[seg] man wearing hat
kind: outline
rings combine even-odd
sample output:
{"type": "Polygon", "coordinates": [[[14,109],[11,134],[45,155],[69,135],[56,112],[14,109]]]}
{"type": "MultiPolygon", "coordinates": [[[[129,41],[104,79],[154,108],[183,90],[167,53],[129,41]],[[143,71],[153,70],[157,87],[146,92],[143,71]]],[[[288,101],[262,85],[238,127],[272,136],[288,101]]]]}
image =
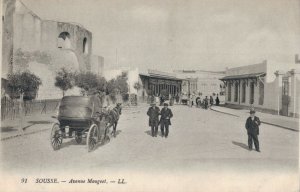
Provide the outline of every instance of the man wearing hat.
{"type": "Polygon", "coordinates": [[[249,150],[252,150],[252,141],[254,142],[255,148],[257,152],[260,152],[259,145],[258,137],[259,133],[259,127],[261,123],[258,117],[256,116],[255,115],[255,111],[256,110],[252,109],[250,111],[250,117],[247,118],[245,126],[247,130],[248,138],[248,142],[249,150]]]}
{"type": "Polygon", "coordinates": [[[168,137],[169,129],[169,125],[171,125],[171,121],[170,120],[173,116],[171,109],[168,108],[168,104],[166,103],[164,103],[164,106],[162,110],[161,111],[161,117],[160,121],[162,137],[168,138],[166,137],[168,137]]]}
{"type": "Polygon", "coordinates": [[[152,137],[157,137],[158,128],[159,120],[160,111],[159,107],[157,107],[155,102],[152,102],[151,104],[151,108],[150,106],[147,112],[148,117],[149,115],[149,126],[151,127],[151,131],[152,137]]]}

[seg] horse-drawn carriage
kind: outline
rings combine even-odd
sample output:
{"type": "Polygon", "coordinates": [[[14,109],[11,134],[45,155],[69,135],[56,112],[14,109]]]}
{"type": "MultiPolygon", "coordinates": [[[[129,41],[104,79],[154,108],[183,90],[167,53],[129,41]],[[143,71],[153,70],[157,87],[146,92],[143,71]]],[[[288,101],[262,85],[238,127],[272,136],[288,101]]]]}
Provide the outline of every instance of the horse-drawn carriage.
{"type": "MultiPolygon", "coordinates": [[[[86,138],[86,144],[89,152],[90,151],[94,150],[98,143],[104,143],[110,140],[111,135],[115,134],[115,129],[114,122],[118,120],[119,116],[114,117],[110,114],[114,110],[107,112],[102,109],[100,99],[96,96],[66,96],[61,99],[57,118],[58,122],[54,123],[51,132],[51,144],[54,150],[58,150],[61,146],[64,138],[68,137],[71,138],[75,137],[75,140],[78,144],[81,143],[83,138],[86,138]],[[114,126],[113,131],[109,128],[114,126]]],[[[121,106],[120,109],[121,112],[121,106]]]]}

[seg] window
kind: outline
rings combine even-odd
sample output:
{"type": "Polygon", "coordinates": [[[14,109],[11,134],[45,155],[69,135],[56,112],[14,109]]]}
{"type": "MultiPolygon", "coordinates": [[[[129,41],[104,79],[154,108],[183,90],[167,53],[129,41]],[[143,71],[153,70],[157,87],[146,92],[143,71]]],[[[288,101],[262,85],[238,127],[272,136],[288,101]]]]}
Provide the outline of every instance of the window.
{"type": "Polygon", "coordinates": [[[231,83],[228,83],[228,101],[231,101],[231,83]]]}
{"type": "Polygon", "coordinates": [[[264,101],[264,86],[263,82],[260,82],[259,85],[259,105],[263,105],[264,101]]]}
{"type": "Polygon", "coordinates": [[[88,46],[87,39],[86,36],[83,40],[83,53],[87,54],[88,52],[88,46]]]}
{"type": "Polygon", "coordinates": [[[240,102],[245,103],[246,99],[246,85],[245,81],[242,85],[242,101],[240,102]]]}
{"type": "Polygon", "coordinates": [[[234,98],[234,102],[238,102],[238,95],[239,83],[235,83],[235,87],[234,98]]]}

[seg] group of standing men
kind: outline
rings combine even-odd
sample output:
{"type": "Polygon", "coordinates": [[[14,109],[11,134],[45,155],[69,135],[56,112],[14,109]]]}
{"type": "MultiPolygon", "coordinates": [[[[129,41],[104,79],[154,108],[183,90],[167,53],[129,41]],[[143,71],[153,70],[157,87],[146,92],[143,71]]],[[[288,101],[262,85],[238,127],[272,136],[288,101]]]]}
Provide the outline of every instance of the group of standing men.
{"type": "Polygon", "coordinates": [[[152,102],[147,112],[147,114],[149,117],[149,125],[151,128],[151,133],[152,137],[157,137],[158,130],[158,126],[160,125],[162,137],[163,137],[167,138],[169,133],[169,127],[171,124],[171,119],[173,116],[173,114],[170,108],[168,108],[168,104],[166,103],[164,103],[164,107],[160,110],[160,108],[156,106],[156,102],[152,102]],[[159,120],[159,116],[161,116],[160,118],[159,120]]]}
{"type": "Polygon", "coordinates": [[[200,97],[200,96],[196,98],[194,97],[196,96],[192,96],[190,99],[190,106],[191,108],[194,104],[197,107],[202,107],[206,109],[208,109],[208,107],[213,105],[214,104],[218,106],[219,106],[220,102],[218,95],[218,93],[215,100],[215,104],[214,101],[213,95],[212,97],[211,95],[209,99],[206,95],[205,97],[202,101],[200,97]]]}

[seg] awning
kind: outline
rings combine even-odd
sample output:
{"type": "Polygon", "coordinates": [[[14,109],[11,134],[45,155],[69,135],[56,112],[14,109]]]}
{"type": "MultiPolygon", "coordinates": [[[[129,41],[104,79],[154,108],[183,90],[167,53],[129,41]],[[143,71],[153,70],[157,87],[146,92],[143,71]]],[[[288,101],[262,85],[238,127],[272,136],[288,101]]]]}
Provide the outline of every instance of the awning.
{"type": "Polygon", "coordinates": [[[143,74],[141,73],[138,75],[143,76],[153,78],[161,79],[172,80],[182,81],[183,79],[177,77],[171,76],[162,75],[154,74],[143,74]]]}
{"type": "Polygon", "coordinates": [[[267,74],[264,72],[259,72],[261,73],[256,73],[246,74],[236,75],[226,76],[220,79],[222,81],[223,81],[226,86],[227,86],[227,83],[231,84],[235,83],[239,83],[244,82],[248,85],[248,82],[254,82],[256,86],[258,81],[264,83],[264,80],[262,80],[262,76],[263,77],[267,74]]]}
{"type": "Polygon", "coordinates": [[[264,72],[260,72],[262,73],[256,73],[246,74],[238,75],[226,76],[220,79],[222,81],[233,80],[252,79],[256,79],[260,77],[263,77],[267,74],[264,72]]]}

